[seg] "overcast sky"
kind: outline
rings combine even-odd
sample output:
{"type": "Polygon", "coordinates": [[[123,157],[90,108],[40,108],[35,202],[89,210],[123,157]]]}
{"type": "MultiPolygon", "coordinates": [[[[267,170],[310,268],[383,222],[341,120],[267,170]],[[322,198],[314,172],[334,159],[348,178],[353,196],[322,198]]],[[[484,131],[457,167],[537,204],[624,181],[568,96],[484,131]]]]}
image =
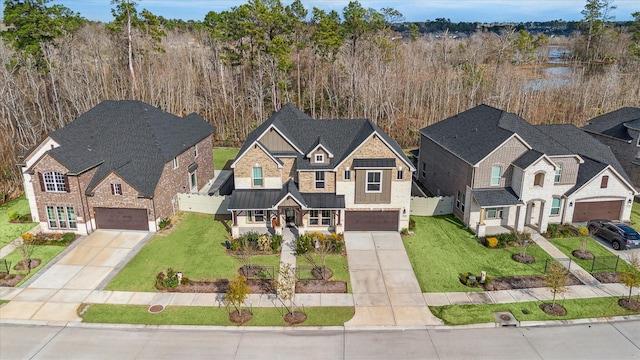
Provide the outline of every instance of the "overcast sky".
{"type": "MultiPolygon", "coordinates": [[[[391,7],[400,11],[407,21],[418,21],[433,20],[437,18],[448,18],[454,22],[509,22],[560,20],[579,20],[584,16],[580,14],[587,0],[405,0],[401,1],[359,0],[364,7],[379,10],[384,7],[391,7]]],[[[248,1],[220,0],[137,0],[139,10],[146,8],[155,14],[171,19],[202,20],[209,11],[220,12],[245,3],[248,1]]],[[[87,19],[108,22],[112,20],[110,0],[55,0],[51,3],[60,3],[79,13],[87,19]]],[[[614,0],[613,4],[618,7],[613,13],[616,21],[632,20],[631,12],[640,11],[640,0],[614,0]]],[[[340,13],[350,0],[302,0],[303,5],[310,10],[315,7],[327,10],[335,10],[340,13]]],[[[289,4],[294,0],[281,0],[284,5],[289,4]]]]}

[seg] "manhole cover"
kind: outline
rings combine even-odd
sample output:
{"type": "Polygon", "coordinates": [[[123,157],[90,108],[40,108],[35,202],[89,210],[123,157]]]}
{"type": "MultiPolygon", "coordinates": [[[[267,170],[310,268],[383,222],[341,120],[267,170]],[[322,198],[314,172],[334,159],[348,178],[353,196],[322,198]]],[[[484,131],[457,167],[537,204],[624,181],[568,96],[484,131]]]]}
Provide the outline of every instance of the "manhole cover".
{"type": "Polygon", "coordinates": [[[156,304],[158,305],[153,305],[148,308],[148,312],[154,314],[161,312],[164,310],[164,306],[162,305],[156,304]]]}
{"type": "Polygon", "coordinates": [[[515,327],[518,326],[518,322],[513,315],[509,312],[497,312],[493,314],[496,319],[497,319],[500,326],[511,326],[515,327]]]}

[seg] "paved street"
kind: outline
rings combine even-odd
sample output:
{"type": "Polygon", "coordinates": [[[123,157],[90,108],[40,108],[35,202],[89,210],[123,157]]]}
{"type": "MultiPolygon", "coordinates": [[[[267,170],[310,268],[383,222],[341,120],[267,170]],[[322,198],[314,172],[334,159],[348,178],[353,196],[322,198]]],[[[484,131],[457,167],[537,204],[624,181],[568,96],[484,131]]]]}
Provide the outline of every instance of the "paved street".
{"type": "Polygon", "coordinates": [[[82,325],[64,327],[0,324],[0,359],[197,359],[201,358],[232,359],[473,359],[640,359],[640,321],[547,327],[513,328],[401,330],[379,330],[361,331],[349,330],[339,327],[322,330],[293,328],[278,330],[231,328],[191,328],[187,327],[166,329],[155,327],[120,328],[82,325]]]}

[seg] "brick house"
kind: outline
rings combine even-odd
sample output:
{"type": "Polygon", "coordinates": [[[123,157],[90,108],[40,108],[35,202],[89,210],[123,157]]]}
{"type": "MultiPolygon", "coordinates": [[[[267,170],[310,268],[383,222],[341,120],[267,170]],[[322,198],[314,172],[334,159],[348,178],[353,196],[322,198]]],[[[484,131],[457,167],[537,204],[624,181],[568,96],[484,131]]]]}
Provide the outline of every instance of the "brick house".
{"type": "Polygon", "coordinates": [[[636,107],[625,107],[588,120],[589,124],[581,128],[609,147],[616,157],[636,187],[640,186],[640,108],[636,107]]]}
{"type": "Polygon", "coordinates": [[[480,236],[494,232],[504,232],[504,228],[521,231],[528,225],[544,233],[549,223],[578,223],[592,219],[629,220],[635,188],[609,148],[573,125],[532,125],[518,116],[486,105],[480,105],[420,130],[421,137],[418,163],[417,178],[432,194],[454,196],[454,214],[480,236]]]}
{"type": "Polygon", "coordinates": [[[160,220],[177,212],[177,194],[183,192],[195,192],[204,187],[213,176],[212,135],[215,129],[195,113],[181,118],[139,101],[104,101],[62,128],[51,133],[38,144],[23,155],[19,164],[23,169],[24,188],[34,221],[39,222],[44,232],[67,231],[85,234],[97,229],[120,229],[156,231],[160,220]]]}
{"type": "Polygon", "coordinates": [[[369,120],[314,120],[289,103],[249,134],[231,167],[234,173],[235,189],[232,194],[228,209],[232,214],[232,235],[237,236],[244,231],[273,232],[280,233],[284,227],[295,227],[300,234],[310,231],[336,232],[369,230],[388,231],[398,231],[408,226],[412,172],[416,171],[398,144],[369,120]]]}

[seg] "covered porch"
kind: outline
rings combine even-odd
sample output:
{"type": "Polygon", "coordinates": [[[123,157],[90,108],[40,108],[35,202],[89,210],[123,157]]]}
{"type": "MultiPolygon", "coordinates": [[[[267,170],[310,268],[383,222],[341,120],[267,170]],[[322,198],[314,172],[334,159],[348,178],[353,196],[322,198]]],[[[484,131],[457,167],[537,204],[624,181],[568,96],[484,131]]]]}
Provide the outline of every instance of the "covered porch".
{"type": "Polygon", "coordinates": [[[501,188],[499,189],[478,189],[472,190],[472,195],[473,199],[470,220],[470,225],[475,223],[476,236],[480,237],[484,237],[488,235],[518,231],[523,231],[524,227],[524,204],[511,188],[501,188]]]}

